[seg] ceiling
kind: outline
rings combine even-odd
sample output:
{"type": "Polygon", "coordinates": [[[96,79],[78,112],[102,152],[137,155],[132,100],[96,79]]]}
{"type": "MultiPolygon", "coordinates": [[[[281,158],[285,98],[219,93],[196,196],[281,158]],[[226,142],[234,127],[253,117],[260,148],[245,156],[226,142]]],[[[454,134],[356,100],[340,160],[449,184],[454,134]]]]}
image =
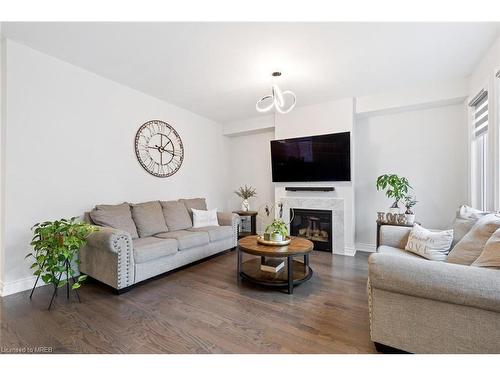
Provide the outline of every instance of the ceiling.
{"type": "Polygon", "coordinates": [[[257,116],[255,101],[270,92],[271,73],[276,70],[282,71],[279,86],[296,92],[298,106],[349,96],[362,96],[409,86],[466,77],[499,34],[499,23],[57,23],[5,23],[3,31],[7,37],[88,70],[222,123],[257,116]]]}

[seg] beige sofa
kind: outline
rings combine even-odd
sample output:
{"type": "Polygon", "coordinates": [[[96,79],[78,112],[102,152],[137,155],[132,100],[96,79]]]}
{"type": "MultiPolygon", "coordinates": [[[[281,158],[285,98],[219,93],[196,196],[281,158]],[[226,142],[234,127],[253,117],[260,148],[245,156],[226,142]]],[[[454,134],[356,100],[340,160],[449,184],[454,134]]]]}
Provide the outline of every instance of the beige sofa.
{"type": "Polygon", "coordinates": [[[196,198],[173,201],[154,201],[137,204],[99,205],[93,210],[85,215],[85,220],[99,227],[99,231],[92,233],[80,253],[80,271],[112,287],[119,293],[126,291],[133,285],[150,278],[236,247],[237,241],[237,228],[239,216],[231,213],[217,213],[219,226],[193,228],[191,208],[207,210],[205,199],[196,198]]]}
{"type": "Polygon", "coordinates": [[[391,226],[381,226],[379,251],[369,257],[369,278],[368,285],[371,337],[380,351],[388,351],[399,350],[412,353],[500,353],[500,270],[427,260],[404,250],[411,228],[391,226]]]}

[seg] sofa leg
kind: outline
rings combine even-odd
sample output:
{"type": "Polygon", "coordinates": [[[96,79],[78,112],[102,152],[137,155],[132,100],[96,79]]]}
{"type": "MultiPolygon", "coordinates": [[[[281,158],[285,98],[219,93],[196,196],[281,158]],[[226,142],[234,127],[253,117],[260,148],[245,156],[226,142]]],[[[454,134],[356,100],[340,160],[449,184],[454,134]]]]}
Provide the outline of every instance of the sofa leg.
{"type": "Polygon", "coordinates": [[[374,342],[375,347],[377,351],[377,352],[385,354],[411,354],[407,352],[393,347],[389,346],[376,342],[374,342]]]}
{"type": "Polygon", "coordinates": [[[131,290],[133,286],[133,285],[120,289],[113,289],[114,294],[116,295],[120,295],[125,293],[131,290]]]}

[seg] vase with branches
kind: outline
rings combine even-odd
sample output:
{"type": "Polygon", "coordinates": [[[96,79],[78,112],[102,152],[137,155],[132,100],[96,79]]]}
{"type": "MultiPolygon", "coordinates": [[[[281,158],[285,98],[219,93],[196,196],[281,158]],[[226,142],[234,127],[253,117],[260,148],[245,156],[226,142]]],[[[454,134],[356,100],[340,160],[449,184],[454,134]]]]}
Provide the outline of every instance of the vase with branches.
{"type": "Polygon", "coordinates": [[[385,174],[378,177],[376,181],[376,187],[378,191],[384,190],[387,197],[391,199],[394,199],[394,203],[392,204],[391,209],[399,210],[399,202],[405,197],[408,192],[412,188],[407,178],[405,177],[401,177],[395,174],[385,174]]]}
{"type": "Polygon", "coordinates": [[[235,191],[235,194],[239,197],[243,199],[242,204],[242,210],[245,211],[249,211],[249,202],[248,200],[253,197],[257,196],[256,189],[251,186],[244,185],[244,188],[243,186],[239,187],[239,189],[235,191]]]}

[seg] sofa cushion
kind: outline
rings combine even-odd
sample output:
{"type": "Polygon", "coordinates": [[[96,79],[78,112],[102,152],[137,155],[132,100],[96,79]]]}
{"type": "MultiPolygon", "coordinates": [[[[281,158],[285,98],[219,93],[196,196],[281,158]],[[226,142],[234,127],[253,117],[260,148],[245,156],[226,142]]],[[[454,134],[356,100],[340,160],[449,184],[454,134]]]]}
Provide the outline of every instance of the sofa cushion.
{"type": "Polygon", "coordinates": [[[136,263],[142,263],[146,262],[162,257],[175,254],[178,250],[177,241],[173,239],[164,239],[153,237],[144,237],[142,238],[138,238],[133,240],[134,255],[134,259],[136,263]]]}
{"type": "Polygon", "coordinates": [[[213,242],[230,238],[233,236],[233,228],[230,226],[207,226],[209,227],[193,228],[188,229],[189,231],[198,232],[204,232],[208,233],[210,241],[213,242]]]}
{"type": "Polygon", "coordinates": [[[500,268],[500,229],[497,229],[488,240],[485,245],[485,246],[480,255],[472,264],[472,266],[483,267],[491,267],[500,268]]]}
{"type": "Polygon", "coordinates": [[[390,246],[382,245],[381,247],[380,245],[377,252],[379,253],[395,255],[412,258],[418,258],[423,260],[427,260],[426,259],[414,253],[398,248],[390,246]]]}
{"type": "Polygon", "coordinates": [[[186,207],[191,217],[192,217],[192,209],[205,210],[207,210],[207,206],[206,203],[205,198],[192,198],[190,199],[179,199],[179,201],[183,203],[186,207]]]}
{"type": "Polygon", "coordinates": [[[192,208],[193,220],[193,228],[198,228],[210,226],[219,226],[217,215],[217,209],[207,210],[199,210],[192,208]]]}
{"type": "Polygon", "coordinates": [[[427,259],[437,261],[445,261],[449,252],[453,238],[453,230],[437,231],[431,231],[415,223],[409,235],[408,241],[406,245],[405,250],[412,252],[427,259]]]}
{"type": "Polygon", "coordinates": [[[473,218],[478,219],[483,217],[492,212],[484,211],[465,205],[463,205],[459,207],[459,209],[457,213],[457,217],[464,218],[473,218]]]}
{"type": "Polygon", "coordinates": [[[475,218],[465,218],[459,217],[457,216],[454,221],[453,224],[453,235],[452,248],[469,232],[477,221],[479,219],[475,218]]]}
{"type": "Polygon", "coordinates": [[[467,234],[477,221],[480,218],[488,214],[488,212],[475,209],[466,205],[462,205],[457,212],[457,214],[453,224],[453,235],[452,248],[467,234]]]}
{"type": "Polygon", "coordinates": [[[173,231],[186,229],[192,227],[192,223],[191,218],[187,209],[184,203],[179,201],[161,201],[162,210],[169,231],[173,231]]]}
{"type": "Polygon", "coordinates": [[[177,240],[179,250],[184,250],[189,249],[195,247],[206,245],[209,243],[209,236],[207,232],[196,232],[185,230],[177,230],[179,231],[174,231],[156,234],[155,237],[160,238],[168,238],[177,240]]]}
{"type": "Polygon", "coordinates": [[[483,250],[487,241],[498,228],[500,228],[500,216],[493,214],[488,214],[478,220],[476,224],[472,228],[452,249],[448,256],[447,262],[456,264],[471,265],[479,256],[483,250]]]}
{"type": "Polygon", "coordinates": [[[95,224],[98,225],[110,227],[128,232],[133,239],[138,238],[138,234],[136,226],[132,218],[129,204],[125,202],[117,205],[97,205],[89,214],[90,217],[95,224]]]}
{"type": "Polygon", "coordinates": [[[131,205],[132,211],[132,217],[136,225],[139,237],[148,237],[158,233],[166,232],[168,230],[165,221],[160,203],[157,201],[152,201],[143,203],[131,205]]]}

